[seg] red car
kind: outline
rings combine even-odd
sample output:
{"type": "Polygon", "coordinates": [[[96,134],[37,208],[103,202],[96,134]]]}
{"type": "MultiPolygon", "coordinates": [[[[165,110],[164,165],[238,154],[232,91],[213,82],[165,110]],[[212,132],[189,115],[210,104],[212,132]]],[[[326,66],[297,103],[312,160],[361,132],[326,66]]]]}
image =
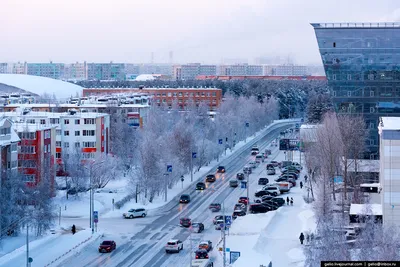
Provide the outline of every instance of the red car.
{"type": "Polygon", "coordinates": [[[249,201],[250,200],[246,197],[240,197],[238,201],[238,203],[242,203],[243,204],[248,205],[249,201]]]}
{"type": "Polygon", "coordinates": [[[113,240],[109,241],[104,241],[100,244],[99,249],[98,249],[100,253],[110,252],[116,249],[116,245],[115,241],[111,241],[113,240]]]}
{"type": "Polygon", "coordinates": [[[191,219],[189,218],[181,218],[180,220],[180,224],[182,227],[186,227],[187,228],[191,226],[192,224],[191,219]]]}

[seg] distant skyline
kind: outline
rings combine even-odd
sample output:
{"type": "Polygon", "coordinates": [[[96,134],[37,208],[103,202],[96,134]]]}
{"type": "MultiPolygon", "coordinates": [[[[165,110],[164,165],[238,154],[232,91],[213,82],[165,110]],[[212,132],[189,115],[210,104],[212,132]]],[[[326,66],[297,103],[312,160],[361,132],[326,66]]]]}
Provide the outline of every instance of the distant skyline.
{"type": "Polygon", "coordinates": [[[219,64],[225,59],[247,59],[249,63],[254,63],[255,58],[264,56],[285,58],[289,56],[295,64],[315,65],[322,64],[311,22],[367,22],[400,21],[400,0],[337,0],[333,1],[311,0],[296,1],[292,0],[212,0],[194,1],[172,0],[168,1],[158,0],[135,1],[127,0],[74,0],[64,1],[42,0],[1,0],[0,19],[0,62],[58,62],[73,63],[77,61],[102,62],[150,63],[153,51],[155,63],[169,63],[169,52],[173,51],[174,63],[198,62],[205,64],[219,64]]]}

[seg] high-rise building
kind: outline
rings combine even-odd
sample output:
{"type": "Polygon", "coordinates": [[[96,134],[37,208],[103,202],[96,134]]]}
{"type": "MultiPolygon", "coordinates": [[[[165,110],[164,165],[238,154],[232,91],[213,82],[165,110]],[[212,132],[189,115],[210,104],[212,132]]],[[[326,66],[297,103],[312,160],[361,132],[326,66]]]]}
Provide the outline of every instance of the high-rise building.
{"type": "Polygon", "coordinates": [[[202,75],[216,75],[217,71],[217,69],[216,65],[202,65],[199,63],[190,63],[192,64],[188,64],[182,65],[180,66],[181,70],[181,79],[184,80],[192,80],[196,79],[197,76],[202,75]]]}
{"type": "Polygon", "coordinates": [[[363,115],[369,130],[367,145],[368,152],[365,156],[373,159],[379,157],[378,116],[400,116],[399,100],[400,94],[400,23],[396,23],[315,23],[311,24],[314,28],[324,68],[332,94],[335,108],[338,113],[363,115]]]}
{"type": "Polygon", "coordinates": [[[12,73],[12,63],[0,63],[0,73],[3,74],[8,74],[12,73]]]}
{"type": "Polygon", "coordinates": [[[125,64],[121,63],[115,63],[111,62],[109,63],[88,63],[87,66],[87,74],[88,80],[125,80],[125,64]]]}
{"type": "Polygon", "coordinates": [[[77,63],[70,64],[66,64],[64,67],[64,72],[62,77],[61,78],[61,79],[66,80],[72,80],[76,81],[87,80],[87,66],[86,62],[82,63],[76,62],[77,63]]]}
{"type": "Polygon", "coordinates": [[[219,68],[219,75],[234,76],[259,76],[263,75],[263,66],[259,65],[238,64],[234,64],[236,65],[220,65],[219,68]]]}
{"type": "Polygon", "coordinates": [[[64,74],[64,63],[55,63],[51,62],[49,63],[28,63],[27,66],[27,74],[29,75],[38,76],[56,79],[60,79],[64,74]]]}
{"type": "Polygon", "coordinates": [[[22,63],[18,62],[19,63],[13,63],[12,66],[12,74],[27,74],[27,64],[26,62],[22,63]]]}

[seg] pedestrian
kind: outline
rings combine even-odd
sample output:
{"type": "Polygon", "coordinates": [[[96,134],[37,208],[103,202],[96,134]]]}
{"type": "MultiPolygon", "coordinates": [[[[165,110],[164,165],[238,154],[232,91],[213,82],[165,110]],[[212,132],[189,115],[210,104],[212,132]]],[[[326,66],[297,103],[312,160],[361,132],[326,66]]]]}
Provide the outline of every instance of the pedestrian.
{"type": "Polygon", "coordinates": [[[306,236],[306,240],[308,244],[310,241],[310,235],[307,231],[306,236]]]}
{"type": "Polygon", "coordinates": [[[76,227],[77,226],[73,225],[71,230],[73,235],[76,233],[76,227]]]}
{"type": "Polygon", "coordinates": [[[300,182],[300,188],[302,189],[303,188],[303,184],[301,180],[300,182]]]}
{"type": "Polygon", "coordinates": [[[289,205],[289,201],[290,203],[289,198],[288,196],[286,200],[287,201],[287,205],[289,205]]]}
{"type": "Polygon", "coordinates": [[[301,231],[300,237],[299,237],[301,245],[303,245],[304,237],[304,235],[301,231]]]}
{"type": "Polygon", "coordinates": [[[291,206],[293,206],[293,197],[291,197],[290,202],[291,206]]]}
{"type": "Polygon", "coordinates": [[[308,176],[306,174],[304,177],[305,182],[307,182],[307,180],[308,176]]]}

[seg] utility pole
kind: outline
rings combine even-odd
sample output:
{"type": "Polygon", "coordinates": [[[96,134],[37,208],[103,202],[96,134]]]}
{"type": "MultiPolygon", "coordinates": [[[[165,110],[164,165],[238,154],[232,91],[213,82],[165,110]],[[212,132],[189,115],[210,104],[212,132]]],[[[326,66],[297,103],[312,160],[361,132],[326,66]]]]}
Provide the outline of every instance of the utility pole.
{"type": "Polygon", "coordinates": [[[168,185],[167,187],[168,183],[167,184],[168,175],[170,174],[166,173],[165,176],[166,177],[165,180],[165,202],[167,202],[167,195],[168,185]]]}
{"type": "Polygon", "coordinates": [[[191,177],[191,182],[193,182],[193,158],[194,156],[193,149],[191,149],[191,159],[190,163],[191,177]]]}
{"type": "Polygon", "coordinates": [[[223,200],[222,207],[223,212],[222,212],[224,220],[223,227],[223,267],[226,267],[226,233],[225,235],[226,222],[224,206],[224,202],[223,200]]]}
{"type": "MultiPolygon", "coordinates": [[[[249,204],[250,200],[249,202],[249,189],[250,183],[249,178],[249,174],[250,173],[246,172],[247,180],[247,196],[248,204],[249,204]]],[[[246,210],[247,212],[247,208],[246,206],[246,210]]],[[[246,205],[248,206],[250,205],[248,205],[246,205]]]]}
{"type": "Polygon", "coordinates": [[[190,243],[190,255],[189,253],[190,257],[190,267],[192,267],[192,227],[189,228],[190,233],[189,237],[190,243]]]}
{"type": "Polygon", "coordinates": [[[26,226],[26,266],[28,267],[30,266],[29,257],[29,236],[28,223],[26,226]]]}

